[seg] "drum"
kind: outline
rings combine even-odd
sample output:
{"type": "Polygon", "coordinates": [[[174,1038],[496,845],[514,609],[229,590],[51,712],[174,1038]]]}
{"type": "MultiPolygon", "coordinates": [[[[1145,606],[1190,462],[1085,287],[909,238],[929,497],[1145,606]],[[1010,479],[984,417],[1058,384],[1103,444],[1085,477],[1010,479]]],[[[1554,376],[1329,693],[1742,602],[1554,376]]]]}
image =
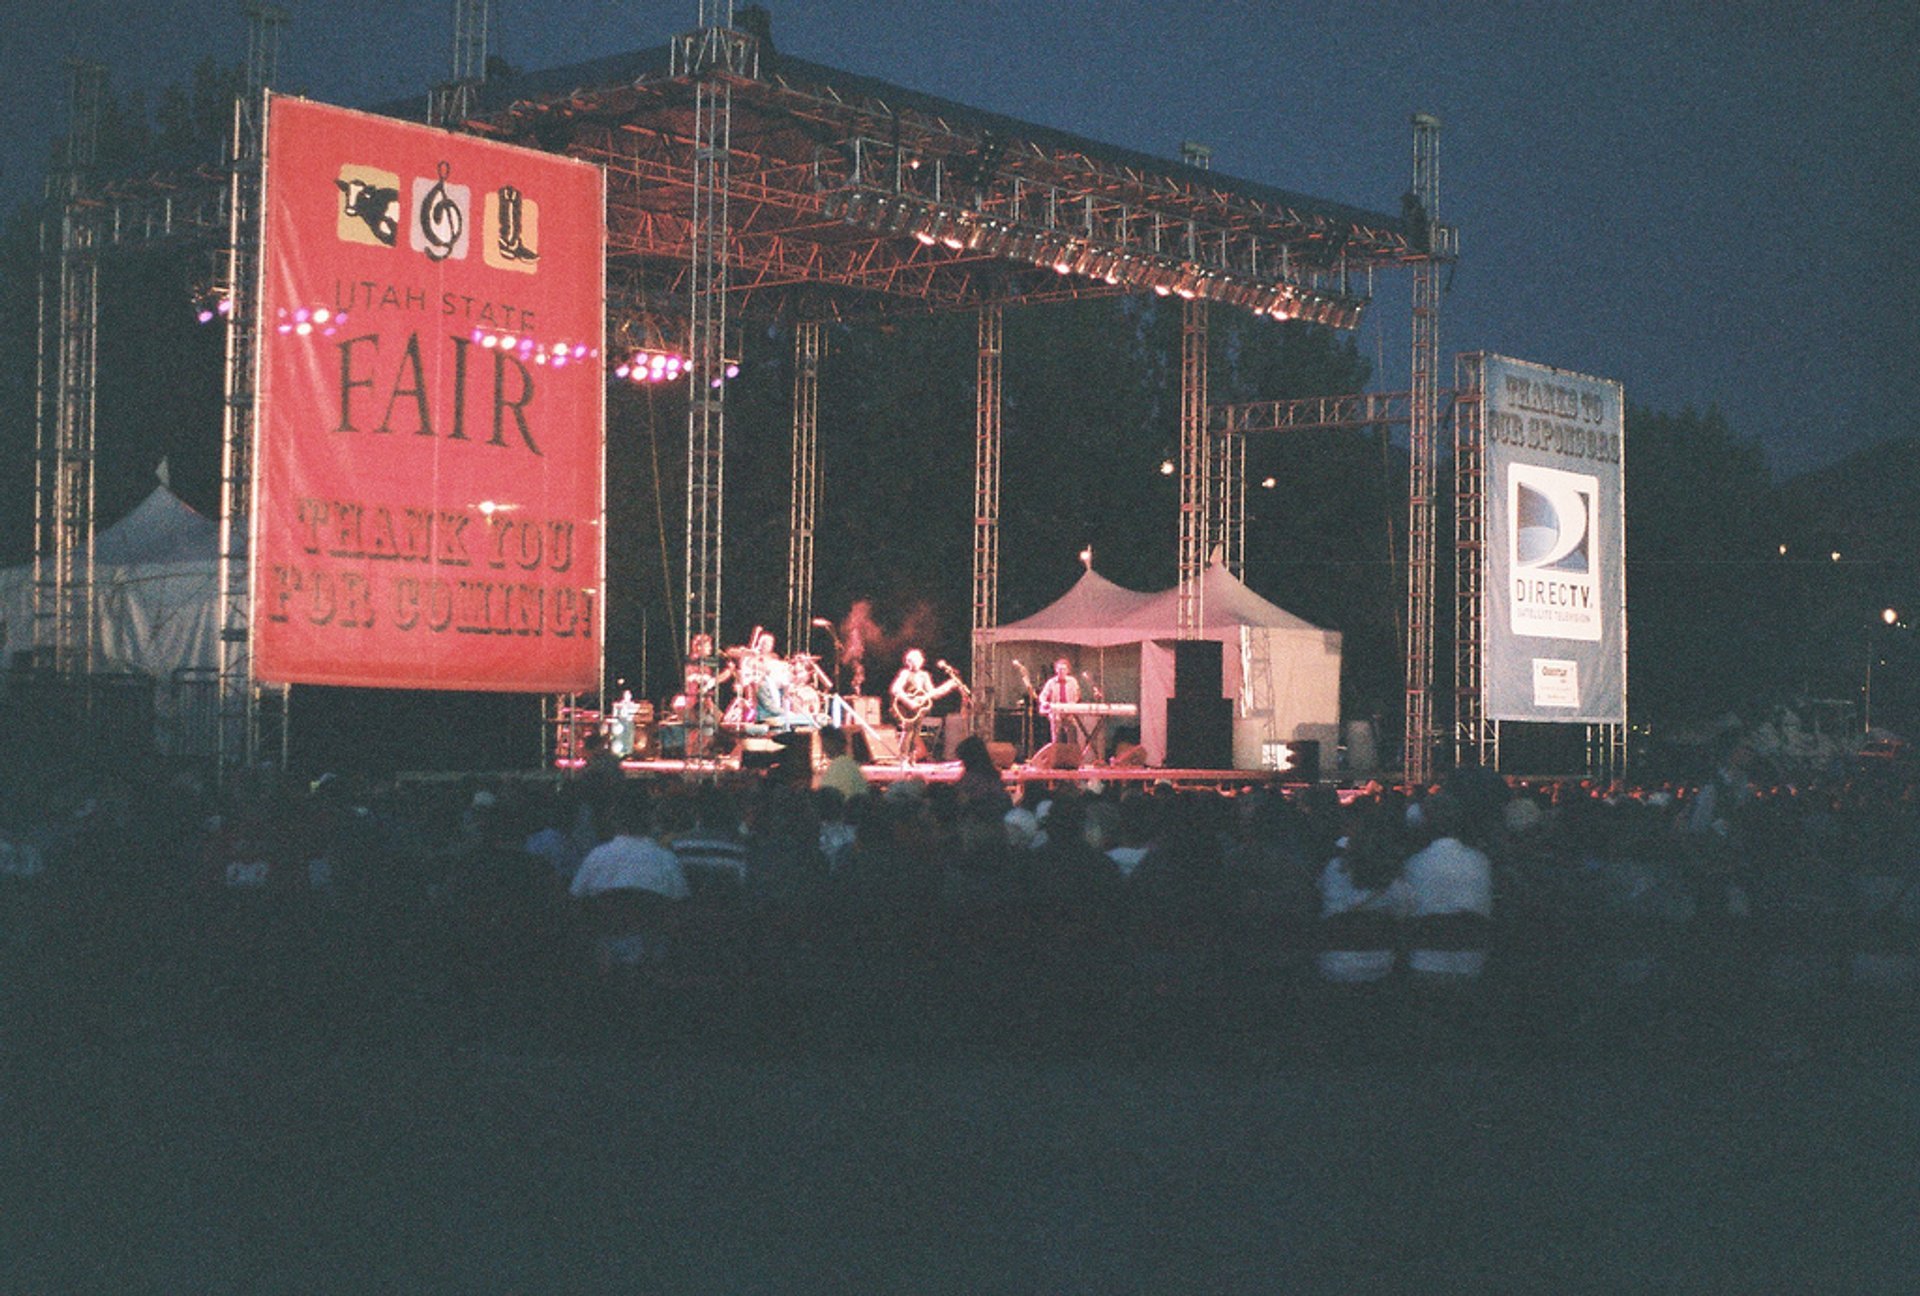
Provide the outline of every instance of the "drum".
{"type": "Polygon", "coordinates": [[[616,715],[606,721],[606,733],[609,749],[615,757],[625,758],[633,754],[635,737],[635,722],[630,716],[616,715]]]}
{"type": "Polygon", "coordinates": [[[743,692],[732,700],[722,718],[722,724],[726,727],[742,727],[756,722],[757,714],[751,694],[743,692]]]}

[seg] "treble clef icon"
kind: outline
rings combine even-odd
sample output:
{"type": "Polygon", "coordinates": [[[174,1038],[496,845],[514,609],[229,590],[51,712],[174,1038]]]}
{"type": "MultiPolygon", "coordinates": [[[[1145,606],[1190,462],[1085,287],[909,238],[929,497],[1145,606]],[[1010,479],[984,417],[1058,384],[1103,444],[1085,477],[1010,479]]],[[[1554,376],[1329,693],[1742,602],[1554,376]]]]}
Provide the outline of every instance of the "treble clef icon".
{"type": "Polygon", "coordinates": [[[447,191],[447,181],[450,171],[450,165],[443,161],[437,167],[438,180],[423,196],[419,210],[419,224],[427,256],[434,262],[445,260],[455,249],[464,231],[464,214],[459,204],[447,191]]]}

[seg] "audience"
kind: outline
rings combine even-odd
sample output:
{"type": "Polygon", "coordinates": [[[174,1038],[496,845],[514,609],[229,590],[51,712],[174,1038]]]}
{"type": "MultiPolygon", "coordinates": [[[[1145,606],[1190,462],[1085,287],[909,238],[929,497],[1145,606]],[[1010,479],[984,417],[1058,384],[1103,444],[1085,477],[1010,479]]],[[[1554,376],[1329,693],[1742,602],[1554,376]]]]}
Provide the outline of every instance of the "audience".
{"type": "Polygon", "coordinates": [[[972,971],[915,982],[957,951],[991,952],[1001,1009],[1032,1015],[1044,1005],[1120,1013],[1130,984],[1163,994],[1239,994],[1302,971],[1330,984],[1375,986],[1354,1004],[1388,1003],[1400,983],[1472,986],[1527,1017],[1529,1031],[1627,1038],[1719,1021],[1724,1039],[1751,1033],[1768,1057],[1796,1058],[1859,1014],[1904,1021],[1920,991],[1920,783],[1860,777],[1809,788],[1769,786],[1750,750],[1733,746],[1703,788],[1512,787],[1484,770],[1462,771],[1416,802],[1388,788],[1226,794],[1143,784],[1025,786],[1015,805],[982,743],[963,744],[960,782],[891,781],[882,795],[826,778],[813,790],[792,770],[648,781],[599,772],[544,788],[481,780],[403,785],[349,773],[297,784],[262,771],[231,778],[216,799],[187,770],[101,777],[39,771],[0,787],[0,970],[80,966],[79,987],[102,992],[159,958],[192,970],[225,1014],[283,1021],[327,1004],[333,1023],[399,1019],[426,995],[524,1019],[593,970],[656,980],[774,977],[786,995],[834,996],[835,976],[887,977],[862,1003],[890,1003],[911,1021],[914,986],[940,984],[942,997],[987,991],[972,971]]]}

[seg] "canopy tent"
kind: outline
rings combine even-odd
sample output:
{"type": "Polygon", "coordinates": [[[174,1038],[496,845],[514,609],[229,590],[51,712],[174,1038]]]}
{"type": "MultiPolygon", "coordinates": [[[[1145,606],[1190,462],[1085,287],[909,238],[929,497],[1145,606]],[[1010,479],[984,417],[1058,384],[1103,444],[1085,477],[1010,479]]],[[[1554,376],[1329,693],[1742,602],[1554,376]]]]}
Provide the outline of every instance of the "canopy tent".
{"type": "MultiPolygon", "coordinates": [[[[1001,698],[1018,697],[1023,687],[1016,661],[1044,676],[1055,657],[1067,656],[1108,701],[1138,704],[1141,743],[1151,764],[1165,763],[1167,701],[1173,694],[1173,644],[1178,638],[1179,590],[1143,593],[1124,588],[1089,569],[1060,599],[1026,618],[982,632],[991,660],[985,664],[1001,698]]],[[[1312,740],[1331,753],[1338,739],[1341,634],[1316,627],[1255,593],[1217,562],[1203,573],[1201,637],[1223,643],[1222,695],[1234,700],[1234,763],[1237,768],[1260,768],[1267,764],[1270,743],[1312,740]]]]}
{"type": "MultiPolygon", "coordinates": [[[[219,668],[218,524],[194,510],[162,483],[137,507],[95,536],[94,621],[99,671],[136,673],[156,680],[155,705],[165,747],[176,686],[195,675],[210,680],[219,668]]],[[[0,637],[7,662],[19,661],[34,647],[33,566],[0,569],[0,637]]]]}

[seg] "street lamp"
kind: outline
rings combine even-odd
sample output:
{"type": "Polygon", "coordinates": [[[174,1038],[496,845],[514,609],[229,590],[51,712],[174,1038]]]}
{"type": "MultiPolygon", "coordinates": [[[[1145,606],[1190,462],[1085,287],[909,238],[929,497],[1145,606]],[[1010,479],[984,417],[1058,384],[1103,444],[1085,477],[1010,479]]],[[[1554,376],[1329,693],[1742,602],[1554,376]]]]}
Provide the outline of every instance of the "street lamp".
{"type": "MultiPolygon", "coordinates": [[[[1879,655],[1880,643],[1876,638],[1874,627],[1870,624],[1867,631],[1868,649],[1863,695],[1863,720],[1865,733],[1870,735],[1872,727],[1872,693],[1873,673],[1879,655]]],[[[1882,609],[1879,619],[1881,624],[1889,630],[1900,625],[1900,614],[1896,608],[1888,607],[1882,609]]]]}

